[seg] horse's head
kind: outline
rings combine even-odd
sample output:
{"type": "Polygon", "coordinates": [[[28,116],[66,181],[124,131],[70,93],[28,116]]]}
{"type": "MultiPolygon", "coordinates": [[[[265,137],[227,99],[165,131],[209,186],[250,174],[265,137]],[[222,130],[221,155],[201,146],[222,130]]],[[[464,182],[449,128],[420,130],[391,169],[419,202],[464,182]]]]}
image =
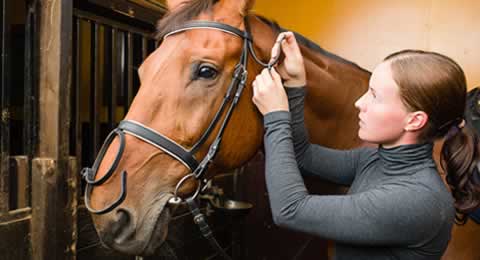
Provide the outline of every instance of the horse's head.
{"type": "MultiPolygon", "coordinates": [[[[98,181],[111,174],[99,185],[91,185],[90,206],[95,209],[109,207],[118,197],[123,186],[126,192],[118,205],[114,205],[103,214],[94,214],[94,223],[101,239],[107,246],[129,254],[151,254],[160,246],[167,236],[168,222],[174,208],[168,202],[172,197],[177,184],[183,179],[177,194],[182,198],[189,197],[196,191],[198,182],[193,178],[183,178],[197,167],[191,162],[190,153],[199,163],[206,155],[220,130],[232,100],[228,100],[210,134],[202,138],[221,106],[230,86],[246,42],[242,37],[222,28],[185,28],[177,30],[180,26],[191,20],[215,21],[245,31],[244,17],[253,3],[247,0],[199,0],[181,2],[169,1],[169,12],[159,24],[159,35],[168,35],[157,49],[144,61],[138,70],[141,86],[125,118],[130,124],[119,125],[118,137],[112,136],[112,144],[106,146],[103,158],[101,151],[97,166],[92,169],[91,181],[98,181]],[[168,144],[160,149],[154,144],[156,139],[147,137],[153,132],[160,134],[161,142],[168,144]],[[139,126],[145,132],[139,133],[139,126]],[[199,140],[205,140],[197,145],[199,140]]],[[[250,58],[248,62],[248,78],[242,95],[225,128],[218,152],[209,168],[208,175],[239,166],[252,157],[261,145],[263,129],[261,119],[251,100],[251,82],[262,67],[250,58]]],[[[264,30],[263,35],[258,34],[260,22],[253,17],[248,17],[249,23],[252,27],[255,47],[263,60],[267,58],[275,37],[273,30],[264,30]]],[[[232,87],[232,98],[241,84],[232,87]]],[[[241,72],[235,81],[241,81],[241,72]]]]}

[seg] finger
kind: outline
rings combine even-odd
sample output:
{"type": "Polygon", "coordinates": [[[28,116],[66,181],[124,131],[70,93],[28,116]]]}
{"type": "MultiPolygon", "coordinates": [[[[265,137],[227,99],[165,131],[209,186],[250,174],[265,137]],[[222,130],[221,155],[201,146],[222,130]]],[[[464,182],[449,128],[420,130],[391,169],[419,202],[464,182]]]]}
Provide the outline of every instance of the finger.
{"type": "Polygon", "coordinates": [[[270,72],[272,76],[273,80],[277,86],[282,86],[281,76],[278,73],[275,68],[272,68],[270,72]]]}
{"type": "Polygon", "coordinates": [[[258,94],[263,89],[265,84],[264,84],[262,75],[260,73],[258,76],[257,74],[256,80],[255,78],[257,89],[258,94]]]}
{"type": "Polygon", "coordinates": [[[273,82],[273,80],[269,70],[267,69],[263,69],[261,73],[263,79],[265,84],[265,87],[270,87],[273,82]]]}
{"type": "Polygon", "coordinates": [[[271,62],[277,58],[280,54],[281,50],[281,45],[284,41],[286,37],[285,31],[281,33],[280,32],[272,48],[271,53],[271,57],[270,62],[271,62]]]}
{"type": "Polygon", "coordinates": [[[286,41],[283,41],[281,47],[282,45],[282,49],[286,54],[292,54],[298,57],[299,56],[301,56],[301,52],[297,41],[295,35],[291,32],[287,32],[285,38],[286,36],[286,41]]]}
{"type": "Polygon", "coordinates": [[[271,57],[269,63],[276,59],[280,54],[281,48],[280,44],[276,42],[272,48],[271,53],[271,57]]]}

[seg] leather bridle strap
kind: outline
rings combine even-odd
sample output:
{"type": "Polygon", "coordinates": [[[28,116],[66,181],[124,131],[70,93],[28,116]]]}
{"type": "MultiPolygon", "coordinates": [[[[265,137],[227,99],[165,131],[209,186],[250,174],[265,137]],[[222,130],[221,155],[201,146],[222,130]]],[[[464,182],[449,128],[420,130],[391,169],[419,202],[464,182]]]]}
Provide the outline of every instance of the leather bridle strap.
{"type": "Polygon", "coordinates": [[[158,133],[154,130],[147,127],[138,122],[131,120],[124,120],[119,123],[118,129],[123,131],[140,139],[163,151],[184,164],[190,171],[194,171],[198,166],[198,162],[194,157],[192,153],[185,149],[174,141],[165,136],[158,133]]]}
{"type": "Polygon", "coordinates": [[[207,222],[204,214],[202,214],[194,199],[190,198],[186,199],[187,204],[191,213],[192,213],[194,222],[198,226],[201,233],[208,241],[212,247],[212,248],[216,249],[219,254],[225,259],[229,259],[228,260],[232,259],[225,251],[220,245],[216,239],[215,238],[212,231],[207,222]]]}

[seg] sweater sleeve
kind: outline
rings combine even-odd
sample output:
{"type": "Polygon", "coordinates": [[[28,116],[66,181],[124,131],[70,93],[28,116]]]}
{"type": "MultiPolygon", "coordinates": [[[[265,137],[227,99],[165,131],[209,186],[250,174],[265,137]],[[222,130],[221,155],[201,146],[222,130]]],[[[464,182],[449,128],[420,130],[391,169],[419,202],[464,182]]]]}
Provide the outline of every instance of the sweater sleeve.
{"type": "Polygon", "coordinates": [[[301,88],[286,88],[291,112],[292,120],[291,120],[294,149],[297,162],[302,174],[312,176],[317,176],[332,182],[344,185],[350,185],[354,179],[358,161],[362,148],[350,150],[339,150],[327,148],[316,144],[311,144],[308,140],[308,134],[304,122],[304,109],[305,87],[301,88]]]}
{"type": "MultiPolygon", "coordinates": [[[[266,115],[265,120],[265,133],[266,181],[274,221],[277,225],[346,243],[365,245],[410,245],[424,239],[427,234],[438,225],[428,214],[435,211],[424,206],[434,204],[423,201],[422,196],[397,184],[391,187],[387,185],[357,194],[332,196],[310,195],[305,186],[297,165],[293,147],[289,112],[279,111],[266,115]]],[[[318,160],[316,167],[320,169],[321,163],[328,164],[331,158],[324,160],[318,160]]]]}

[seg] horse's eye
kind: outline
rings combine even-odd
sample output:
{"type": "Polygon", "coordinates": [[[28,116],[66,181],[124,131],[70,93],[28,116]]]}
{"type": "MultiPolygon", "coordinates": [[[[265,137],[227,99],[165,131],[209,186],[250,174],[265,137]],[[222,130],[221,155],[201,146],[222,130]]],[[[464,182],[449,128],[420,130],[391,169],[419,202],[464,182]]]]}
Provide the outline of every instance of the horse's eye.
{"type": "Polygon", "coordinates": [[[197,74],[197,78],[210,79],[214,79],[217,75],[217,71],[213,68],[209,66],[201,66],[198,70],[197,74]]]}

